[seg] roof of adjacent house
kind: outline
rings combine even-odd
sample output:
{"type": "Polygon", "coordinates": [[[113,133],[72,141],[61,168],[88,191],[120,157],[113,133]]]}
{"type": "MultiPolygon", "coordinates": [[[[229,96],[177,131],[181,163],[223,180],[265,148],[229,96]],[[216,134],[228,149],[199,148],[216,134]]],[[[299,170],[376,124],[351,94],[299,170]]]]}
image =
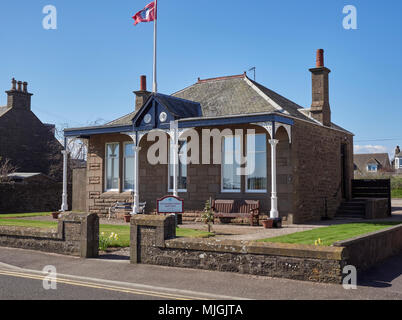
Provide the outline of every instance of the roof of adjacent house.
{"type": "MultiPolygon", "coordinates": [[[[310,116],[309,109],[306,109],[292,101],[256,82],[248,78],[246,74],[207,79],[203,80],[199,79],[198,82],[169,96],[157,93],[157,97],[173,114],[177,114],[181,118],[236,116],[245,114],[278,113],[317,124],[321,124],[310,116]],[[197,115],[195,105],[201,105],[201,114],[197,115]]],[[[105,124],[103,127],[107,127],[131,125],[137,111],[134,111],[124,116],[105,124]]],[[[350,133],[342,127],[332,124],[332,128],[350,133]]]]}
{"type": "Polygon", "coordinates": [[[372,153],[368,154],[354,154],[354,163],[360,171],[365,170],[366,166],[370,163],[374,163],[379,165],[384,168],[388,167],[390,166],[390,162],[388,153],[372,153]]]}
{"type": "Polygon", "coordinates": [[[2,116],[10,110],[12,109],[10,108],[9,108],[6,106],[0,106],[0,117],[2,116]]]}

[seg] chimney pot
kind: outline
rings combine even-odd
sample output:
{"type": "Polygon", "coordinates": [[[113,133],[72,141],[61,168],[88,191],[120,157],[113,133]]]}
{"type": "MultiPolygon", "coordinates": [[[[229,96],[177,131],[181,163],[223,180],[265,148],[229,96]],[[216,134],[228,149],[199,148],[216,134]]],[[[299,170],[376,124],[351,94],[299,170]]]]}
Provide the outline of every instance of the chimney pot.
{"type": "Polygon", "coordinates": [[[316,66],[317,68],[324,67],[324,50],[322,49],[318,49],[317,51],[316,62],[316,66]]]}
{"type": "Polygon", "coordinates": [[[28,84],[27,82],[23,82],[23,92],[26,93],[28,92],[27,88],[28,84]]]}
{"type": "Polygon", "coordinates": [[[140,91],[147,91],[146,76],[144,75],[143,74],[140,78],[140,91]]]}
{"type": "Polygon", "coordinates": [[[11,90],[15,91],[16,90],[16,86],[17,82],[14,77],[13,79],[12,77],[12,81],[10,82],[12,82],[12,86],[11,90]]]}
{"type": "Polygon", "coordinates": [[[17,83],[18,85],[17,89],[18,91],[22,91],[22,81],[18,81],[17,83]]]}

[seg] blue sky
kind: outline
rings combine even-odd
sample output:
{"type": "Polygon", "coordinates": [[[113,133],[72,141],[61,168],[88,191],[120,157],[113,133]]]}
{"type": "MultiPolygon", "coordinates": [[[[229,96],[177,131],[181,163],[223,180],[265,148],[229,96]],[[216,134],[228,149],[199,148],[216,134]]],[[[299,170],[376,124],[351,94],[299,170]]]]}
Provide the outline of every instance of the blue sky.
{"type": "MultiPolygon", "coordinates": [[[[255,66],[257,70],[257,81],[305,107],[311,105],[311,76],[308,69],[315,66],[315,49],[325,48],[325,65],[332,70],[330,77],[330,99],[333,121],[354,133],[357,151],[386,151],[392,153],[397,144],[402,145],[402,80],[402,44],[401,40],[402,22],[402,2],[398,0],[375,1],[371,0],[326,1],[310,0],[255,1],[225,0],[215,1],[159,0],[158,83],[160,92],[170,94],[196,82],[198,77],[205,78],[242,73],[255,66]],[[341,12],[346,4],[357,7],[357,30],[345,30],[341,24],[345,15],[341,12]]],[[[132,111],[134,107],[133,91],[139,89],[139,77],[143,74],[148,75],[148,89],[152,83],[153,23],[142,23],[134,28],[131,16],[145,6],[151,0],[111,1],[46,0],[2,1],[0,15],[0,90],[9,90],[11,77],[29,82],[29,89],[33,94],[33,110],[42,121],[61,125],[67,122],[70,127],[85,125],[98,119],[112,120],[132,111]],[[49,4],[56,6],[58,18],[57,30],[46,30],[42,28],[43,7],[49,4]]],[[[0,94],[0,105],[6,105],[6,94],[0,94]]]]}

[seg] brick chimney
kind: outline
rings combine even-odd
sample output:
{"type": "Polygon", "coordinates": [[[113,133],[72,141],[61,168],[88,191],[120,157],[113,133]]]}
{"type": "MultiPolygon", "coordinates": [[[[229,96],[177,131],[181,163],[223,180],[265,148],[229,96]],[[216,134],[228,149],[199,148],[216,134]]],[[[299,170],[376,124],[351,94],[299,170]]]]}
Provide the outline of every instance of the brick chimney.
{"type": "Polygon", "coordinates": [[[329,100],[329,73],[332,71],[324,66],[324,50],[320,48],[317,52],[316,63],[316,67],[309,70],[312,74],[312,103],[310,111],[312,117],[320,122],[326,126],[331,126],[331,112],[329,100]]]}
{"type": "Polygon", "coordinates": [[[6,91],[7,95],[8,95],[7,102],[7,107],[10,108],[16,108],[20,109],[31,110],[31,98],[32,94],[28,92],[28,83],[26,82],[18,81],[18,82],[13,78],[11,82],[12,84],[12,88],[8,91],[6,91]],[[18,83],[18,88],[17,86],[18,83]]]}
{"type": "Polygon", "coordinates": [[[140,90],[138,91],[134,91],[135,96],[136,94],[135,111],[138,111],[143,105],[151,93],[152,92],[147,91],[146,76],[144,75],[143,74],[140,78],[140,90]]]}

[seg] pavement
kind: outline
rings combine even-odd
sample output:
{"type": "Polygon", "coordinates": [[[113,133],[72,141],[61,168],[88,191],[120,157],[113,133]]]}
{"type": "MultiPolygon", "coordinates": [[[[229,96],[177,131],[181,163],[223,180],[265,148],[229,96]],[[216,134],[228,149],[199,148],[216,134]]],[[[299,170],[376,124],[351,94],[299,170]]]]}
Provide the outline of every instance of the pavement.
{"type": "Polygon", "coordinates": [[[88,299],[135,300],[148,299],[187,300],[244,300],[248,299],[265,300],[362,300],[402,299],[402,255],[397,256],[364,273],[358,274],[358,286],[356,290],[346,290],[340,285],[315,283],[284,279],[211,271],[144,265],[135,265],[126,260],[86,259],[19,249],[0,248],[0,299],[65,299],[84,300],[88,299]],[[57,269],[57,278],[61,281],[56,290],[45,290],[42,285],[44,275],[43,268],[50,265],[57,269]]]}

